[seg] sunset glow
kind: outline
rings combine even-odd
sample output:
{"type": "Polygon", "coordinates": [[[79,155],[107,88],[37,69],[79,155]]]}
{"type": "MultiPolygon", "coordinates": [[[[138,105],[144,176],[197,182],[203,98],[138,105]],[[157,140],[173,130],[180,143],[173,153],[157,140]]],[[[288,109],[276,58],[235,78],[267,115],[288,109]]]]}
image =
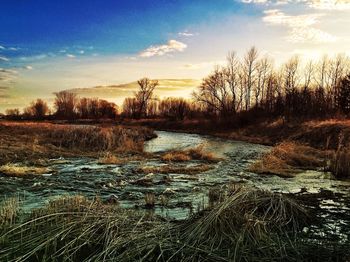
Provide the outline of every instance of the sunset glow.
{"type": "MultiPolygon", "coordinates": [[[[170,85],[172,92],[158,93],[162,96],[172,95],[188,97],[193,89],[215,66],[224,63],[227,53],[234,50],[241,56],[249,47],[256,45],[260,55],[267,55],[274,59],[277,66],[295,54],[305,59],[317,59],[325,54],[332,56],[338,53],[349,54],[350,35],[347,33],[350,22],[350,1],[314,0],[270,0],[168,1],[89,1],[82,3],[67,1],[14,1],[4,0],[1,5],[0,18],[2,26],[0,38],[0,112],[4,112],[7,108],[22,108],[35,98],[40,97],[50,102],[53,98],[53,92],[69,89],[126,84],[145,76],[155,79],[193,79],[187,89],[170,85]]],[[[118,98],[112,97],[112,101],[120,102],[123,97],[118,98]]]]}

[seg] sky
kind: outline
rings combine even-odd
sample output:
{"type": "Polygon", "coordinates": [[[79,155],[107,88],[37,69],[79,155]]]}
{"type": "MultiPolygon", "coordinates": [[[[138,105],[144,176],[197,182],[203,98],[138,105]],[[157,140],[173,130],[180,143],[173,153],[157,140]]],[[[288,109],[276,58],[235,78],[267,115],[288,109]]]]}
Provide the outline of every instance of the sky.
{"type": "Polygon", "coordinates": [[[211,71],[214,66],[223,64],[228,51],[236,51],[240,56],[253,45],[258,48],[260,55],[269,55],[279,64],[292,55],[297,54],[306,59],[319,57],[324,54],[349,53],[350,36],[349,32],[350,18],[350,0],[177,0],[87,0],[83,1],[61,0],[0,0],[0,112],[4,112],[6,108],[22,108],[38,97],[52,101],[54,92],[67,89],[92,87],[102,85],[115,85],[134,81],[145,76],[155,79],[201,79],[211,71]]]}

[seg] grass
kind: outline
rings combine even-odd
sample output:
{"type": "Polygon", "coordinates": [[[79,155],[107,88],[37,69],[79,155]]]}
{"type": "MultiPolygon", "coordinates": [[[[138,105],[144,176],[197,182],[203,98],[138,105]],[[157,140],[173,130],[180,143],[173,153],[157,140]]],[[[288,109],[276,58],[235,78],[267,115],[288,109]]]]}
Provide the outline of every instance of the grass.
{"type": "Polygon", "coordinates": [[[347,148],[341,148],[336,151],[333,156],[331,160],[330,166],[329,168],[333,175],[337,178],[343,179],[346,178],[350,178],[350,150],[347,148]]]}
{"type": "Polygon", "coordinates": [[[210,152],[206,152],[204,149],[203,145],[198,146],[198,147],[180,151],[173,151],[166,153],[161,157],[163,161],[172,162],[183,162],[191,160],[199,160],[214,163],[220,161],[220,159],[214,156],[214,154],[210,152]]]}
{"type": "MultiPolygon", "coordinates": [[[[200,212],[185,221],[172,222],[150,215],[133,210],[129,210],[113,205],[104,205],[98,198],[90,200],[80,196],[62,198],[51,202],[44,208],[34,211],[23,221],[8,227],[0,238],[0,261],[161,261],[248,261],[295,260],[302,258],[304,254],[297,251],[301,243],[297,237],[303,226],[309,223],[309,215],[305,209],[286,196],[265,191],[250,189],[240,189],[225,196],[215,206],[200,212]]],[[[150,197],[153,202],[154,198],[150,197]]]]}
{"type": "Polygon", "coordinates": [[[50,158],[83,156],[96,157],[102,152],[120,153],[118,155],[129,154],[142,154],[144,141],[155,136],[152,130],[142,127],[106,126],[108,127],[81,125],[57,124],[38,122],[0,122],[0,164],[6,164],[10,162],[25,162],[35,163],[38,161],[43,161],[50,158]]]}
{"type": "Polygon", "coordinates": [[[156,198],[154,193],[146,193],[144,197],[145,201],[145,206],[148,208],[152,208],[154,207],[156,202],[156,198]]]}
{"type": "Polygon", "coordinates": [[[11,226],[15,223],[18,218],[19,212],[19,202],[18,198],[14,197],[11,198],[5,199],[0,202],[0,233],[2,229],[6,227],[11,226]]]}
{"type": "Polygon", "coordinates": [[[330,158],[329,170],[331,171],[336,178],[344,179],[345,178],[350,178],[350,151],[348,148],[346,141],[344,141],[345,137],[343,133],[339,136],[338,141],[338,147],[337,149],[330,158]]]}
{"type": "Polygon", "coordinates": [[[14,164],[7,164],[5,165],[0,166],[0,174],[7,176],[16,177],[25,177],[29,176],[46,174],[53,171],[46,167],[22,166],[24,165],[14,164]]]}
{"type": "Polygon", "coordinates": [[[187,174],[192,175],[200,173],[205,172],[213,168],[214,167],[209,165],[203,164],[199,164],[201,165],[190,166],[172,165],[154,166],[150,167],[146,166],[139,169],[138,172],[141,172],[147,174],[151,173],[166,174],[174,173],[175,174],[187,174]]]}
{"type": "Polygon", "coordinates": [[[303,170],[308,169],[313,169],[325,166],[325,160],[326,154],[321,151],[308,146],[293,142],[282,142],[276,146],[269,152],[264,155],[261,160],[254,163],[249,167],[249,171],[260,174],[271,174],[278,175],[284,177],[292,177],[303,170]]]}

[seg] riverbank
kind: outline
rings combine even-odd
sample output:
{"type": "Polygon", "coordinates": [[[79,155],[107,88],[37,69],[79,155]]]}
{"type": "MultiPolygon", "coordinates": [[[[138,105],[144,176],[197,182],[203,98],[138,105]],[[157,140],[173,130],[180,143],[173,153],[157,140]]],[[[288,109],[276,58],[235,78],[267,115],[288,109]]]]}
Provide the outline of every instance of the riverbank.
{"type": "Polygon", "coordinates": [[[64,157],[90,157],[97,158],[103,156],[107,152],[123,157],[143,153],[143,146],[144,142],[156,136],[151,129],[144,127],[109,126],[105,127],[101,126],[67,124],[59,124],[44,122],[18,122],[2,121],[0,124],[0,164],[17,163],[17,162],[26,163],[30,165],[42,165],[49,159],[64,157]]]}
{"type": "Polygon", "coordinates": [[[212,194],[212,204],[184,221],[175,222],[147,213],[121,208],[116,204],[103,204],[99,198],[90,200],[82,196],[64,197],[51,201],[44,207],[33,211],[20,219],[20,206],[14,199],[0,205],[0,210],[6,210],[0,218],[0,243],[4,248],[0,250],[0,259],[8,261],[41,261],[49,257],[54,260],[85,261],[134,261],[138,260],[149,261],[203,261],[253,261],[257,260],[276,261],[317,261],[326,260],[347,261],[349,255],[347,251],[349,247],[348,243],[334,243],[330,240],[323,242],[317,238],[317,229],[320,225],[318,220],[313,216],[311,210],[305,207],[289,196],[250,188],[241,189],[212,194]]]}
{"type": "Polygon", "coordinates": [[[329,149],[336,150],[339,144],[339,137],[343,135],[342,142],[346,144],[350,143],[350,120],[333,119],[323,120],[292,121],[288,122],[278,119],[258,120],[250,124],[247,124],[242,127],[237,127],[234,123],[230,123],[212,120],[195,120],[173,121],[162,119],[145,119],[141,120],[127,120],[122,123],[137,126],[147,126],[159,130],[176,132],[193,133],[207,135],[211,135],[223,138],[246,142],[273,146],[284,141],[292,141],[305,144],[318,149],[329,149]]]}

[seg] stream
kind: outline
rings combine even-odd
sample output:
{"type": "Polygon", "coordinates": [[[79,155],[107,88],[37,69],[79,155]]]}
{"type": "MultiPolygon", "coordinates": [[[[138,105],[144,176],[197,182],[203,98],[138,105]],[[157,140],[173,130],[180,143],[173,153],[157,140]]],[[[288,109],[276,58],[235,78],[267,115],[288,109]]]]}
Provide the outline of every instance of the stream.
{"type": "MultiPolygon", "coordinates": [[[[131,162],[115,165],[100,165],[96,159],[86,158],[64,159],[51,159],[49,167],[56,172],[52,174],[44,174],[30,179],[0,176],[0,197],[18,196],[25,210],[42,206],[50,200],[66,194],[78,194],[92,197],[99,195],[104,201],[112,197],[117,198],[122,207],[144,209],[145,203],[144,197],[146,193],[154,193],[156,197],[156,207],[150,211],[171,219],[185,219],[192,213],[207,205],[209,189],[215,187],[225,188],[229,184],[242,184],[271,191],[287,193],[299,199],[312,209],[322,221],[326,231],[319,232],[320,236],[326,234],[341,241],[349,241],[350,225],[350,181],[340,181],[331,178],[330,174],[319,171],[306,171],[293,178],[281,178],[277,176],[255,174],[247,171],[247,167],[271,148],[261,145],[223,139],[203,135],[157,131],[158,137],[145,143],[145,151],[152,153],[166,152],[170,150],[191,148],[202,145],[205,151],[212,152],[223,160],[213,165],[213,169],[194,175],[189,175],[178,173],[172,173],[167,175],[154,173],[146,174],[139,173],[138,169],[142,167],[158,167],[167,164],[157,158],[131,162]],[[142,177],[152,178],[153,183],[145,185],[134,183],[142,177]],[[160,198],[168,202],[165,206],[160,204],[160,198]]],[[[189,161],[177,164],[189,167],[198,165],[200,161],[189,161]]]]}

